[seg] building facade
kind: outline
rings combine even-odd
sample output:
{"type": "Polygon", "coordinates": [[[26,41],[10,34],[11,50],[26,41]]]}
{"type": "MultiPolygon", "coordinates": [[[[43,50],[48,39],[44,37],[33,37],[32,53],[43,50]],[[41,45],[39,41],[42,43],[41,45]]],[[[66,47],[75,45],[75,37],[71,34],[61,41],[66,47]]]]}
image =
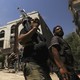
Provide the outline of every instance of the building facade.
{"type": "MultiPolygon", "coordinates": [[[[22,19],[20,18],[18,19],[17,19],[7,23],[5,26],[0,27],[0,50],[1,48],[3,52],[6,53],[6,50],[8,53],[10,48],[11,50],[14,45],[15,33],[14,31],[15,29],[14,25],[20,20],[22,19]]],[[[39,32],[44,35],[47,41],[47,45],[49,46],[49,43],[53,35],[52,34],[49,28],[39,13],[40,12],[34,11],[30,13],[28,13],[28,16],[32,17],[33,19],[36,18],[40,19],[40,23],[41,23],[39,27],[40,31],[39,29],[39,32]]],[[[18,28],[18,36],[19,34],[21,29],[23,28],[22,23],[18,28]]],[[[19,43],[19,48],[21,46],[19,43]]]]}

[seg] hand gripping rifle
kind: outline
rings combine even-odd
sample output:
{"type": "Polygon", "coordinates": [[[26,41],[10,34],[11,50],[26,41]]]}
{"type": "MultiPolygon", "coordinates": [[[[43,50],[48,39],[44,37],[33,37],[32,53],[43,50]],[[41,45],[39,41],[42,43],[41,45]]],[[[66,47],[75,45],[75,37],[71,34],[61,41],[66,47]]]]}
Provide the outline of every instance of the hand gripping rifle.
{"type": "Polygon", "coordinates": [[[29,21],[31,17],[28,16],[24,9],[20,9],[18,6],[17,10],[18,9],[22,17],[24,23],[26,20],[26,22],[25,26],[27,30],[30,30],[31,29],[29,21]]]}

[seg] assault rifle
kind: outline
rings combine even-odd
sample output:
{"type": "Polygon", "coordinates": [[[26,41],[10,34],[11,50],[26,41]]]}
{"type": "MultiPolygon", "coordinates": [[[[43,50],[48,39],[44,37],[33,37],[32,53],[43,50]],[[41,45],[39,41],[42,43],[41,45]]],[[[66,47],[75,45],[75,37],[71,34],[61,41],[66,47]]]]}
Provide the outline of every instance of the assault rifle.
{"type": "Polygon", "coordinates": [[[27,30],[30,30],[31,29],[30,24],[29,22],[31,17],[27,15],[26,11],[24,9],[20,9],[18,6],[17,10],[18,9],[20,13],[23,20],[24,21],[26,22],[25,26],[27,30]]]}

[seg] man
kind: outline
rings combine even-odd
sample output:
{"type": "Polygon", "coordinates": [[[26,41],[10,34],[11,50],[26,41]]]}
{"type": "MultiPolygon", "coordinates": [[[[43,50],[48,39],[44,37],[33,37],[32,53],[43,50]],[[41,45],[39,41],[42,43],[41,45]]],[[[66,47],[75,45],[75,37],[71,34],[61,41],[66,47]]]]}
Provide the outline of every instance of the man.
{"type": "Polygon", "coordinates": [[[24,68],[24,74],[25,80],[51,80],[50,76],[49,75],[49,69],[47,65],[47,61],[49,53],[48,54],[48,49],[46,45],[46,41],[44,37],[38,32],[37,31],[40,24],[40,22],[38,18],[32,19],[33,18],[29,18],[28,22],[30,27],[28,29],[27,25],[27,21],[25,19],[22,24],[24,26],[20,33],[19,37],[18,38],[19,42],[24,46],[23,56],[24,68]]]}
{"type": "Polygon", "coordinates": [[[14,52],[10,54],[8,58],[8,65],[9,63],[8,67],[10,70],[10,66],[11,64],[13,69],[14,68],[13,72],[16,72],[17,71],[17,67],[16,64],[18,59],[16,54],[14,52]]]}
{"type": "Polygon", "coordinates": [[[50,48],[49,46],[52,62],[53,60],[53,64],[54,62],[57,70],[56,71],[56,72],[60,80],[79,80],[79,79],[75,73],[73,68],[74,62],[73,56],[72,55],[70,46],[68,44],[63,38],[64,33],[62,27],[58,25],[59,26],[54,27],[53,31],[54,35],[53,39],[52,37],[50,48]]]}

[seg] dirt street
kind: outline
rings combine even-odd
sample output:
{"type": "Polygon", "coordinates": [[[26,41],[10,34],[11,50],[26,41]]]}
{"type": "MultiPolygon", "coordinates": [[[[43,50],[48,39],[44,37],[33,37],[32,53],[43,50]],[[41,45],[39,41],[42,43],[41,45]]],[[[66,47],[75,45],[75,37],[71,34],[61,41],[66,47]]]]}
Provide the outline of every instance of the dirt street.
{"type": "MultiPolygon", "coordinates": [[[[9,73],[9,71],[5,70],[0,70],[0,80],[24,80],[23,73],[21,72],[13,73],[9,73]]],[[[59,80],[56,75],[57,74],[53,74],[51,75],[52,79],[53,80],[59,80]]]]}
{"type": "Polygon", "coordinates": [[[7,72],[9,71],[2,70],[4,71],[0,71],[0,80],[24,80],[24,78],[22,72],[12,73],[7,72]]]}

